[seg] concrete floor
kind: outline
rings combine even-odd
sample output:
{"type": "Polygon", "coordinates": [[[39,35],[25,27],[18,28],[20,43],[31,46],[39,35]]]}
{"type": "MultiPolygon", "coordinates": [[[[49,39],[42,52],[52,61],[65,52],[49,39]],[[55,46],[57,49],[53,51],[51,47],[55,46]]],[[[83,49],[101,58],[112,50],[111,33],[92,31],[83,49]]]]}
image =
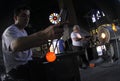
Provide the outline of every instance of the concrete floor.
{"type": "Polygon", "coordinates": [[[120,81],[120,61],[118,58],[118,60],[112,63],[104,63],[93,68],[81,69],[80,68],[81,77],[81,81],[120,81]]]}

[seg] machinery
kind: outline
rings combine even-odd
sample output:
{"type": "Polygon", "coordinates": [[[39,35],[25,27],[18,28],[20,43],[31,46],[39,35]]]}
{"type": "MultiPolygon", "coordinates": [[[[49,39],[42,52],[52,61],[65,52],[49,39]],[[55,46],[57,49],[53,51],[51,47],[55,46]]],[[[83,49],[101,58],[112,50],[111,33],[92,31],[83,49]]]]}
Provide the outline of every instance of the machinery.
{"type": "Polygon", "coordinates": [[[119,51],[120,47],[120,27],[119,26],[115,26],[115,24],[105,24],[98,27],[98,40],[99,40],[101,45],[105,45],[106,47],[106,51],[107,53],[111,58],[115,60],[119,58],[120,54],[120,49],[119,51]]]}

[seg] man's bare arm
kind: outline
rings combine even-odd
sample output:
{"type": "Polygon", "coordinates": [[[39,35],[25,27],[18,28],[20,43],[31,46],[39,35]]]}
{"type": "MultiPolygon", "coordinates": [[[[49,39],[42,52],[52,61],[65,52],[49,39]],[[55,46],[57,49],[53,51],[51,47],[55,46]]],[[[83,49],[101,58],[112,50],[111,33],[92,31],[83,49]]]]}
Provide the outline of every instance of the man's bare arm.
{"type": "Polygon", "coordinates": [[[73,40],[77,41],[84,40],[84,37],[79,38],[75,37],[77,38],[73,38],[73,40]]]}
{"type": "Polygon", "coordinates": [[[12,47],[10,47],[13,52],[26,50],[34,47],[37,47],[44,43],[48,41],[48,39],[60,38],[62,35],[63,30],[61,29],[57,29],[57,27],[55,31],[54,28],[55,30],[54,26],[55,27],[58,25],[54,25],[52,26],[51,26],[42,31],[40,31],[29,36],[23,37],[18,38],[12,41],[11,45],[10,46],[12,47]]]}

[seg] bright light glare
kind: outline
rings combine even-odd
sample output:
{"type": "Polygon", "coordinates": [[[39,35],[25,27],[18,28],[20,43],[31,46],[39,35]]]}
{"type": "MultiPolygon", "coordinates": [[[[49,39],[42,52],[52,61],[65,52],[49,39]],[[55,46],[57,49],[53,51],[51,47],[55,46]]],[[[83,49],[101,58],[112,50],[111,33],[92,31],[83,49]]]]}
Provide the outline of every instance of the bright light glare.
{"type": "Polygon", "coordinates": [[[106,34],[105,33],[101,33],[101,38],[104,39],[106,38],[106,34]]]}

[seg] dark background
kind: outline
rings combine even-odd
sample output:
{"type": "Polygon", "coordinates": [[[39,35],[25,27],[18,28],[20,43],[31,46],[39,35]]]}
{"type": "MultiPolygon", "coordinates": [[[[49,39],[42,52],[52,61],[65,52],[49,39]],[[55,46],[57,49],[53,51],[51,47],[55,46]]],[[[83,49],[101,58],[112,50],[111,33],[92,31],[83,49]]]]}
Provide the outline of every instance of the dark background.
{"type": "Polygon", "coordinates": [[[35,0],[36,1],[32,0],[1,0],[0,7],[1,12],[0,15],[0,35],[1,35],[4,29],[10,25],[14,23],[13,16],[13,11],[16,6],[23,5],[28,5],[30,7],[31,11],[30,23],[28,28],[26,29],[29,29],[29,32],[32,33],[45,28],[46,27],[51,24],[49,21],[49,15],[54,12],[55,12],[59,13],[59,8],[58,1],[56,0],[50,0],[46,1],[46,0],[41,1],[35,0]]]}
{"type": "MultiPolygon", "coordinates": [[[[51,24],[48,18],[51,13],[55,12],[59,13],[60,12],[59,5],[59,0],[38,0],[40,1],[36,0],[1,0],[0,5],[0,36],[5,28],[13,23],[14,23],[13,18],[13,10],[16,6],[25,4],[29,6],[30,6],[31,10],[31,18],[30,23],[28,29],[30,34],[31,33],[32,33],[45,28],[49,25],[51,24]]],[[[90,14],[92,10],[97,9],[102,10],[106,15],[106,19],[104,23],[111,23],[116,20],[119,22],[120,14],[120,0],[72,0],[75,11],[77,18],[78,23],[85,29],[88,30],[93,27],[93,23],[89,23],[89,21],[91,21],[89,18],[89,12],[90,14]]],[[[98,23],[101,24],[103,23],[98,23]]],[[[96,26],[95,24],[94,26],[96,26]]],[[[69,5],[69,2],[68,3],[69,5]]]]}

